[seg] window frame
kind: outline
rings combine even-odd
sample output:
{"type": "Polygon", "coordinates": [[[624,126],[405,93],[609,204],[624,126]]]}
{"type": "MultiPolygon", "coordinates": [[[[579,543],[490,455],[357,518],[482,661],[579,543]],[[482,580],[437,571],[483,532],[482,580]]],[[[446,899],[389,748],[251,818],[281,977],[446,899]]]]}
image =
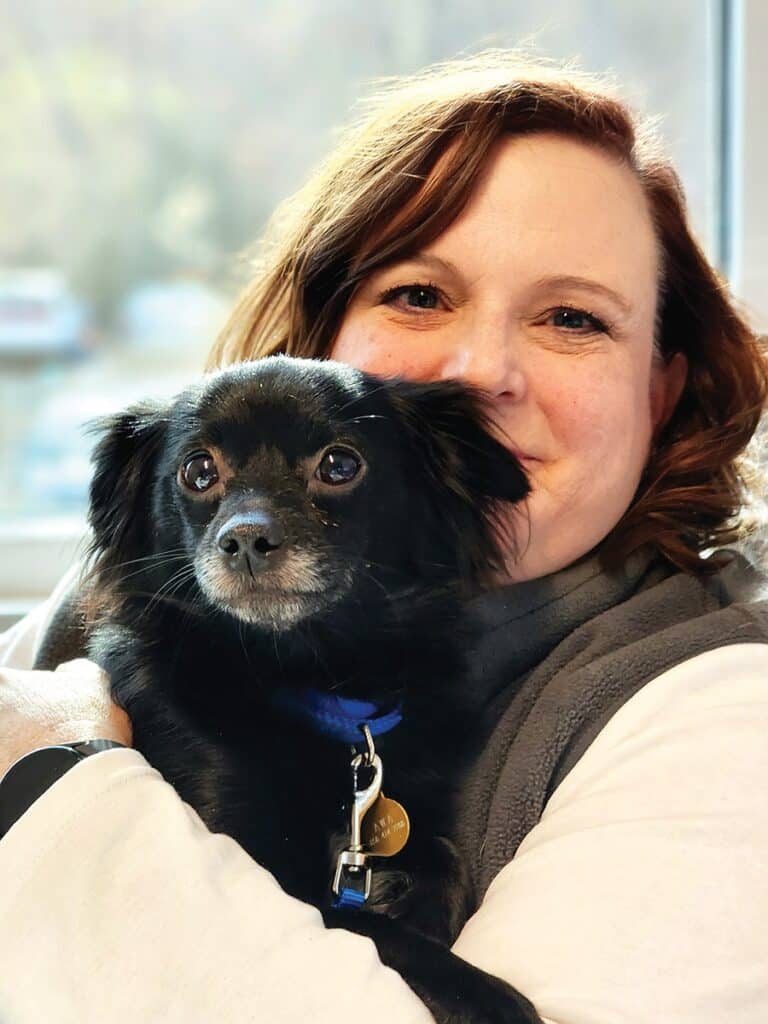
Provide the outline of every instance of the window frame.
{"type": "Polygon", "coordinates": [[[768,333],[768,194],[761,171],[768,163],[768,139],[764,130],[764,101],[768,96],[768,67],[764,55],[765,43],[768,38],[768,7],[760,0],[721,0],[721,98],[720,141],[722,154],[720,200],[720,264],[728,279],[732,290],[757,330],[768,333]]]}

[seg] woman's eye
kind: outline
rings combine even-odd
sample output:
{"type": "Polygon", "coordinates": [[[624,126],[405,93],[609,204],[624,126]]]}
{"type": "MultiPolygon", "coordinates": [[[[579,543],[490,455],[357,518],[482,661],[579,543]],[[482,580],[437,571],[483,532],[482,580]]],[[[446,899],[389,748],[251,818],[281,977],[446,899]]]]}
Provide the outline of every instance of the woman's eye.
{"type": "Polygon", "coordinates": [[[440,294],[436,286],[429,284],[410,284],[387,289],[379,298],[380,303],[390,305],[402,309],[410,309],[431,310],[436,309],[441,300],[440,294]]]}
{"type": "Polygon", "coordinates": [[[206,491],[218,482],[219,476],[215,463],[211,455],[206,452],[197,452],[187,458],[180,469],[180,479],[187,488],[198,493],[206,491]]]}
{"type": "Polygon", "coordinates": [[[324,455],[317,468],[315,474],[323,483],[334,486],[350,482],[357,476],[362,467],[362,461],[356,453],[349,449],[337,447],[329,449],[324,455]]]}
{"type": "Polygon", "coordinates": [[[608,333],[608,328],[602,321],[595,316],[583,310],[569,307],[559,307],[550,314],[555,326],[573,333],[589,334],[594,333],[608,333]]]}

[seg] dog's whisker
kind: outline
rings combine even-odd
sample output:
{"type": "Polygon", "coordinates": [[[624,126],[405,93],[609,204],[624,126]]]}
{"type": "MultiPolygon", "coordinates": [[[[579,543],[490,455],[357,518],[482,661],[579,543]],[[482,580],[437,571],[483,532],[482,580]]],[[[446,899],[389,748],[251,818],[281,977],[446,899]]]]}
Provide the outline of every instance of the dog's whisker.
{"type": "Polygon", "coordinates": [[[203,610],[204,603],[201,597],[195,597],[186,607],[184,613],[183,620],[185,624],[190,627],[198,622],[203,610]]]}
{"type": "Polygon", "coordinates": [[[191,600],[185,601],[180,601],[172,597],[162,597],[158,604],[166,604],[177,605],[181,611],[181,617],[179,623],[179,632],[180,636],[185,636],[193,626],[198,625],[201,615],[202,603],[200,599],[197,595],[193,595],[191,600]]]}
{"type": "Polygon", "coordinates": [[[371,573],[366,570],[363,567],[360,571],[361,575],[367,578],[377,586],[388,601],[392,599],[392,594],[387,590],[386,586],[371,573]]]}
{"type": "Polygon", "coordinates": [[[157,597],[161,595],[165,592],[170,593],[172,589],[177,582],[183,582],[194,577],[194,568],[190,563],[183,566],[179,569],[161,585],[156,592],[157,597]]]}
{"type": "MultiPolygon", "coordinates": [[[[188,558],[188,552],[182,547],[168,549],[138,558],[115,562],[110,564],[110,571],[115,572],[129,566],[145,563],[138,569],[128,573],[121,573],[120,578],[121,585],[126,581],[153,568],[161,568],[175,561],[188,558]]],[[[81,579],[81,584],[86,587],[95,582],[98,587],[101,574],[101,570],[97,562],[85,567],[81,579]]]]}
{"type": "Polygon", "coordinates": [[[186,583],[193,579],[195,575],[194,566],[190,565],[186,565],[176,572],[166,581],[163,584],[148,603],[141,615],[147,615],[155,606],[160,599],[167,600],[179,589],[186,583]]]}
{"type": "Polygon", "coordinates": [[[325,658],[322,657],[318,645],[312,645],[311,648],[313,656],[316,662],[324,672],[327,678],[332,678],[332,673],[325,658]]]}
{"type": "MultiPolygon", "coordinates": [[[[176,591],[178,591],[185,581],[181,581],[175,588],[167,594],[162,596],[159,596],[149,602],[143,614],[148,615],[160,602],[173,602],[173,596],[176,591]]],[[[186,611],[188,607],[184,602],[180,602],[186,611]]]]}
{"type": "MultiPolygon", "coordinates": [[[[169,582],[168,588],[164,596],[170,596],[175,593],[186,583],[194,579],[194,567],[185,567],[178,571],[175,575],[169,582]]],[[[162,594],[162,588],[157,592],[162,594]]]]}
{"type": "Polygon", "coordinates": [[[150,568],[160,569],[181,560],[188,561],[188,554],[181,555],[181,554],[159,560],[155,562],[150,566],[144,566],[131,572],[127,573],[121,575],[121,580],[127,580],[135,576],[140,575],[145,572],[150,568]]]}
{"type": "Polygon", "coordinates": [[[244,634],[245,624],[240,620],[237,621],[237,631],[241,646],[245,659],[249,666],[251,665],[250,657],[246,646],[244,634]]]}
{"type": "Polygon", "coordinates": [[[116,570],[140,563],[149,562],[161,559],[169,558],[188,557],[188,553],[184,547],[179,546],[137,558],[111,563],[110,567],[116,570]]]}
{"type": "Polygon", "coordinates": [[[186,549],[181,546],[161,550],[149,555],[120,562],[115,563],[115,568],[120,568],[131,565],[167,556],[176,556],[186,554],[186,549]]]}
{"type": "Polygon", "coordinates": [[[273,647],[277,663],[280,670],[282,673],[282,662],[280,656],[278,641],[278,632],[276,629],[272,629],[272,635],[273,647]]]}
{"type": "Polygon", "coordinates": [[[128,598],[145,598],[154,599],[159,603],[165,603],[175,605],[182,609],[184,612],[190,611],[197,615],[204,614],[203,603],[196,598],[191,601],[184,601],[166,595],[158,596],[158,592],[131,589],[121,590],[121,596],[128,598]]]}

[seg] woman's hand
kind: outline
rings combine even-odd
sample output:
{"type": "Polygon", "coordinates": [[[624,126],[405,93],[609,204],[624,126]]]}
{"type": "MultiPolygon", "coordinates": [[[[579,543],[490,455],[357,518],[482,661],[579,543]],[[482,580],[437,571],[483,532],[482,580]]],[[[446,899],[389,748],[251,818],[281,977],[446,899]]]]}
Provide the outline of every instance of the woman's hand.
{"type": "Polygon", "coordinates": [[[0,668],[0,777],[20,757],[40,747],[92,739],[110,739],[130,746],[132,742],[132,728],[128,715],[111,701],[108,676],[95,664],[83,658],[61,664],[55,671],[34,671],[0,668]]]}

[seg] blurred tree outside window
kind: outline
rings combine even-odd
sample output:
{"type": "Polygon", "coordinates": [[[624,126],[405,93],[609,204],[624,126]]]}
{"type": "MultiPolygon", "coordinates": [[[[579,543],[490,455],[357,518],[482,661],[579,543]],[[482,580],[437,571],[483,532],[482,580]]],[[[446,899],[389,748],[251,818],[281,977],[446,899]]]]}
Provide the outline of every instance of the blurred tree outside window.
{"type": "Polygon", "coordinates": [[[687,189],[694,224],[710,254],[718,231],[718,159],[715,3],[672,0],[662,6],[651,0],[551,0],[534,5],[506,0],[398,0],[369,6],[356,0],[220,0],[216,5],[189,0],[69,0],[5,0],[0,35],[0,286],[0,472],[9,485],[0,490],[0,527],[64,518],[83,523],[92,442],[82,423],[140,397],[172,394],[200,372],[207,350],[248,273],[248,250],[277,203],[293,191],[332,145],[335,131],[374,78],[414,71],[432,62],[492,46],[531,44],[544,56],[578,58],[587,71],[613,70],[629,99],[644,112],[663,114],[662,131],[687,189]]]}

